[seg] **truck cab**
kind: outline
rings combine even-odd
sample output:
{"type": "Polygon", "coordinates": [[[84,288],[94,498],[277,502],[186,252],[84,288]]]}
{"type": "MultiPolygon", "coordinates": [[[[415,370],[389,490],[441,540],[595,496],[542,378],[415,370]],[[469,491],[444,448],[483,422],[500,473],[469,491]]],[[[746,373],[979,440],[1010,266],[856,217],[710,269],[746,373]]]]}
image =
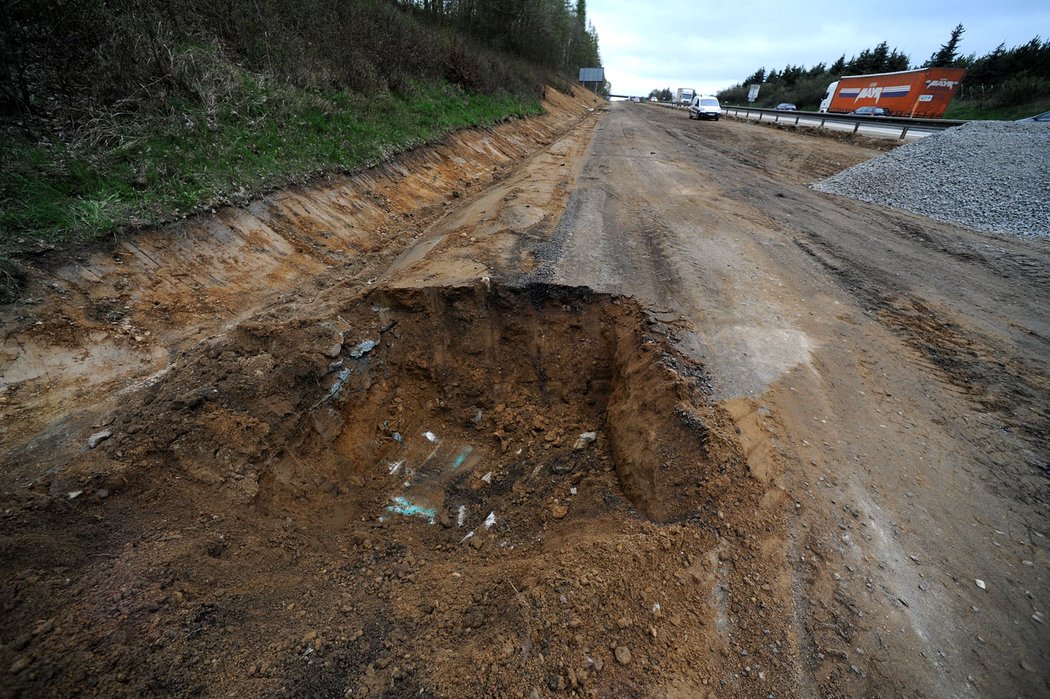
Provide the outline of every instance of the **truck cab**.
{"type": "Polygon", "coordinates": [[[827,112],[839,83],[838,80],[829,84],[825,95],[821,101],[819,107],[819,112],[827,112]]]}

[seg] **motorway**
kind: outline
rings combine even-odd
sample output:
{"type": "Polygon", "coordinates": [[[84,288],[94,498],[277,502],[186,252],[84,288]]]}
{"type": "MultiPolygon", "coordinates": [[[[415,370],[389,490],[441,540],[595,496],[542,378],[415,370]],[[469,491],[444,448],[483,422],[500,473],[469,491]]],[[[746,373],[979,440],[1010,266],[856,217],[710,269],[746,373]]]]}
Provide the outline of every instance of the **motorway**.
{"type": "MultiPolygon", "coordinates": [[[[900,139],[903,126],[880,124],[865,124],[861,118],[844,115],[829,115],[820,117],[788,112],[772,113],[753,112],[740,108],[729,107],[722,109],[726,115],[756,121],[792,124],[816,128],[823,128],[840,132],[854,132],[871,137],[900,139]],[[861,119],[859,127],[855,120],[861,119]],[[843,120],[835,121],[836,117],[843,120]]],[[[903,140],[908,141],[916,140],[940,132],[942,128],[919,126],[909,126],[903,140]]]]}
{"type": "MultiPolygon", "coordinates": [[[[723,117],[739,118],[757,122],[777,123],[816,128],[823,128],[838,132],[853,133],[876,138],[888,138],[910,142],[937,133],[946,127],[941,125],[911,124],[866,123],[865,118],[845,114],[815,115],[811,113],[789,112],[777,112],[767,109],[749,109],[744,107],[722,106],[723,117]],[[901,138],[902,132],[906,127],[905,136],[901,138]]],[[[685,107],[679,107],[668,104],[659,104],[655,106],[685,111],[685,107]]],[[[643,103],[647,106],[654,106],[648,103],[643,103]]]]}

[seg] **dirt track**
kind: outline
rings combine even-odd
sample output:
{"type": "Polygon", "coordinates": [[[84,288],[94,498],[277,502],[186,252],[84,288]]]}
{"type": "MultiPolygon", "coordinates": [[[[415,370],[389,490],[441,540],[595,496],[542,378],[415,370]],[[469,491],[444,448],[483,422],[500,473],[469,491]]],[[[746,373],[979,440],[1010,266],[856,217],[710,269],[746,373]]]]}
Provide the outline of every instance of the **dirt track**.
{"type": "Polygon", "coordinates": [[[99,262],[59,276],[38,302],[4,310],[3,624],[0,677],[4,694],[387,696],[1040,696],[1048,686],[1047,484],[1050,424],[1050,244],[985,235],[811,191],[805,184],[878,154],[868,147],[728,121],[691,123],[682,112],[618,103],[596,118],[585,99],[559,101],[547,123],[476,137],[317,193],[296,193],[298,224],[280,197],[249,213],[222,212],[222,238],[246,240],[187,270],[185,249],[151,250],[125,272],[99,262]],[[144,283],[179,263],[189,281],[169,284],[144,283]],[[84,442],[102,429],[112,434],[92,450],[84,442]],[[262,269],[273,290],[250,289],[262,269]]]}

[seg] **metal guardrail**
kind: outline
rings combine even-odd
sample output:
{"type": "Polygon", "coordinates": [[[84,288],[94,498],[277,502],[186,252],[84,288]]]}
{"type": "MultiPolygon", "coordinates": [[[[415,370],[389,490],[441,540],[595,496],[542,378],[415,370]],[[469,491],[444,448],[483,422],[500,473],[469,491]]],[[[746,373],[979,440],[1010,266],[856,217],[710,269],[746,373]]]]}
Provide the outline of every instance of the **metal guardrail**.
{"type": "Polygon", "coordinates": [[[901,128],[899,139],[903,140],[910,130],[918,130],[926,132],[937,132],[967,123],[963,120],[956,120],[921,118],[865,116],[825,112],[791,111],[779,111],[771,109],[750,107],[722,106],[723,113],[739,117],[743,114],[743,118],[750,118],[752,114],[759,114],[758,122],[762,121],[764,116],[771,115],[770,123],[793,123],[798,126],[801,119],[805,119],[809,122],[819,121],[818,128],[823,128],[827,123],[853,124],[853,133],[857,133],[861,126],[885,126],[901,128]]]}

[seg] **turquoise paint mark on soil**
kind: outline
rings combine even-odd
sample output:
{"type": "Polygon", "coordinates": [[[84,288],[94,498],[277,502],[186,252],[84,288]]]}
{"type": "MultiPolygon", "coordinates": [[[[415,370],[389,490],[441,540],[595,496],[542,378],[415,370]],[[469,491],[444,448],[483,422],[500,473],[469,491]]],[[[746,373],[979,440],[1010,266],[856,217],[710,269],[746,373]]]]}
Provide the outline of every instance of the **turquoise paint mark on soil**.
{"type": "Polygon", "coordinates": [[[392,497],[393,504],[384,507],[388,511],[406,516],[412,516],[424,518],[431,524],[435,523],[436,511],[434,508],[428,508],[414,503],[401,496],[392,497]]]}
{"type": "Polygon", "coordinates": [[[458,469],[465,461],[474,449],[470,446],[466,446],[461,449],[459,453],[454,460],[452,466],[453,469],[458,469]]]}

